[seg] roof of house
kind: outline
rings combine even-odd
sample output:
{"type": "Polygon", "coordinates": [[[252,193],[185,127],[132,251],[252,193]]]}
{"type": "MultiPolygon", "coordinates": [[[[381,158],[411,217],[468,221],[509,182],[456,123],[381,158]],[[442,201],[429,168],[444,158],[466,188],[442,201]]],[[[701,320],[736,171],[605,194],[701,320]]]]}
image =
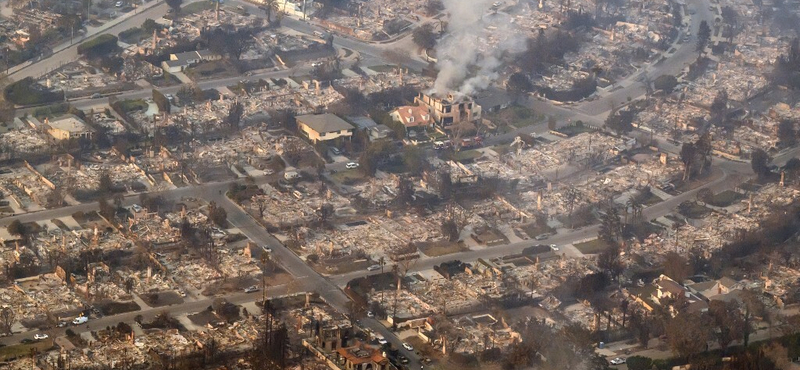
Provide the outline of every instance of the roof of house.
{"type": "Polygon", "coordinates": [[[48,125],[53,128],[65,131],[72,133],[77,133],[93,131],[85,122],[76,116],[71,114],[67,114],[59,117],[48,122],[48,125]]]}
{"type": "Polygon", "coordinates": [[[726,276],[721,278],[718,281],[721,285],[727,288],[732,288],[739,283],[739,282],[729,277],[726,276]]]}
{"type": "Polygon", "coordinates": [[[414,127],[422,125],[430,125],[433,121],[430,113],[426,106],[400,106],[395,111],[400,118],[400,122],[407,127],[414,127]]]}
{"type": "Polygon", "coordinates": [[[389,134],[393,132],[393,130],[389,127],[388,126],[383,124],[379,124],[371,128],[371,130],[377,133],[385,134],[389,134]]]}
{"type": "Polygon", "coordinates": [[[171,61],[180,62],[184,63],[192,59],[199,58],[200,56],[197,51],[191,51],[189,52],[185,52],[173,54],[170,57],[171,61]]]}
{"type": "Polygon", "coordinates": [[[363,116],[351,116],[347,117],[349,121],[353,123],[357,128],[363,130],[371,128],[377,126],[377,123],[369,117],[363,116]]]}
{"type": "Polygon", "coordinates": [[[706,291],[706,290],[714,288],[717,284],[719,282],[715,281],[707,281],[705,282],[697,283],[690,286],[690,288],[694,289],[694,290],[699,292],[706,291]]]}
{"type": "Polygon", "coordinates": [[[214,53],[209,50],[205,49],[201,49],[201,50],[185,52],[173,54],[170,55],[170,61],[176,62],[180,62],[182,64],[187,62],[191,60],[200,59],[206,58],[214,55],[214,53]]]}
{"type": "Polygon", "coordinates": [[[345,130],[351,130],[355,128],[352,125],[335,115],[334,114],[326,113],[327,114],[311,115],[305,115],[296,117],[297,121],[309,127],[319,133],[335,132],[345,130]]]}
{"type": "Polygon", "coordinates": [[[354,346],[345,348],[338,348],[337,353],[353,364],[357,365],[365,363],[382,363],[387,360],[382,354],[380,350],[376,347],[370,346],[360,342],[357,342],[354,346]]]}
{"type": "Polygon", "coordinates": [[[670,278],[664,275],[663,275],[654,283],[662,290],[669,292],[673,295],[678,296],[684,294],[685,290],[682,286],[670,278]]]}

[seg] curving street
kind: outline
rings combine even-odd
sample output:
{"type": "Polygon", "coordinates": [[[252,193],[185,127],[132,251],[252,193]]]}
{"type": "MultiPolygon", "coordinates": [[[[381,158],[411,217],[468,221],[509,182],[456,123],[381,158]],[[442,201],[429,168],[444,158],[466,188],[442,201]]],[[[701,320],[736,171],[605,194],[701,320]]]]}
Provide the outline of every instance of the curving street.
{"type": "MultiPolygon", "coordinates": [[[[238,228],[255,243],[272,247],[275,257],[295,279],[294,291],[315,291],[335,308],[347,312],[348,298],[341,289],[351,279],[370,275],[366,270],[335,276],[320,275],[270,234],[243,210],[224,195],[230,183],[244,180],[232,180],[205,184],[152,193],[174,200],[184,197],[194,197],[216,202],[227,210],[229,222],[238,228]]],[[[646,93],[644,85],[639,80],[645,74],[651,78],[664,74],[677,74],[696,58],[693,41],[677,45],[675,51],[666,55],[664,61],[648,67],[620,82],[617,87],[593,100],[569,106],[555,105],[547,101],[528,99],[522,103],[539,113],[559,117],[562,125],[569,119],[580,119],[599,126],[613,106],[631,99],[637,99],[646,93]]],[[[653,219],[668,214],[683,201],[693,199],[701,187],[720,190],[734,187],[738,182],[752,175],[750,164],[715,158],[713,164],[718,176],[713,180],[694,190],[685,192],[645,209],[645,219],[653,219]]],[[[146,320],[165,310],[175,315],[200,311],[210,305],[213,298],[203,298],[167,307],[153,308],[92,320],[89,326],[72,327],[73,332],[82,332],[124,321],[131,322],[135,316],[142,315],[146,320]]],[[[472,261],[480,258],[487,259],[519,253],[525,248],[539,243],[534,240],[431,258],[421,259],[413,266],[413,270],[424,270],[453,259],[472,261]]],[[[77,43],[66,46],[49,57],[14,71],[10,76],[16,80],[30,76],[37,77],[67,62],[77,59],[77,43]]],[[[334,37],[335,46],[350,49],[360,54],[364,64],[384,64],[385,52],[394,48],[405,39],[385,44],[373,44],[342,37],[334,37]]],[[[598,226],[592,226],[577,230],[562,230],[545,242],[563,246],[560,252],[577,259],[584,255],[570,244],[598,235],[598,226]]],[[[97,210],[96,202],[3,218],[0,221],[1,228],[16,220],[27,222],[67,216],[79,211],[97,210]]],[[[157,3],[135,15],[127,15],[101,32],[117,34],[129,28],[139,26],[146,18],[157,18],[166,13],[167,5],[157,3]]],[[[398,338],[381,324],[373,319],[364,319],[363,324],[380,333],[412,361],[411,366],[419,366],[419,357],[403,349],[398,338]]],[[[690,18],[691,34],[696,34],[701,20],[713,22],[713,13],[708,10],[709,4],[706,0],[694,0],[687,6],[696,11],[690,18]]],[[[307,72],[309,67],[290,70],[266,71],[255,74],[247,79],[286,77],[307,72]]],[[[284,17],[282,25],[300,32],[311,33],[319,28],[310,23],[284,17]]],[[[204,89],[226,86],[237,83],[242,77],[199,81],[198,86],[204,89]]],[[[73,100],[72,104],[81,110],[107,105],[107,98],[73,100]]],[[[260,299],[260,294],[234,293],[224,297],[235,304],[250,303],[260,299]]],[[[543,124],[488,139],[489,143],[506,140],[521,132],[529,133],[547,131],[543,124]]],[[[118,97],[122,99],[146,98],[152,95],[148,89],[121,93],[118,97]]],[[[32,331],[0,339],[0,343],[8,345],[33,336],[32,331]]],[[[797,155],[796,149],[781,153],[776,159],[777,164],[797,155]]],[[[418,59],[410,59],[407,63],[410,68],[420,70],[428,64],[418,59]]],[[[270,295],[287,294],[287,286],[278,286],[267,289],[270,295]]],[[[261,12],[254,5],[233,0],[246,6],[253,15],[261,12]]],[[[138,194],[125,198],[125,206],[138,202],[138,194]]],[[[176,93],[181,86],[160,89],[165,93],[176,93]]],[[[52,329],[51,336],[63,335],[64,329],[52,329]]],[[[665,143],[666,150],[674,153],[680,150],[665,143]]],[[[257,178],[257,182],[266,182],[267,178],[257,178]]]]}

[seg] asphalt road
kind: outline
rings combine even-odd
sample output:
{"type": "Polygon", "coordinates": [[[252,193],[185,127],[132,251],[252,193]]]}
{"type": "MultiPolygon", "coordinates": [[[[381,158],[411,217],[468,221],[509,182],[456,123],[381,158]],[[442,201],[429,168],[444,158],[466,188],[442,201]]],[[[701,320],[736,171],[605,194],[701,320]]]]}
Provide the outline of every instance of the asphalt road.
{"type": "MultiPolygon", "coordinates": [[[[252,218],[223,195],[231,181],[175,189],[159,193],[173,199],[189,196],[215,201],[226,209],[230,222],[255,242],[272,247],[274,256],[294,278],[299,290],[313,290],[335,308],[347,312],[348,297],[339,289],[349,280],[370,274],[364,270],[329,278],[318,274],[272,236],[252,218]]],[[[603,121],[599,116],[611,109],[611,104],[637,98],[646,92],[642,83],[631,83],[594,101],[571,106],[557,106],[545,101],[530,99],[523,103],[541,113],[584,120],[594,123],[603,121]]],[[[520,252],[526,247],[540,243],[565,245],[596,236],[597,225],[555,235],[545,242],[529,241],[420,260],[412,266],[412,270],[424,270],[446,261],[457,259],[471,261],[480,258],[487,259],[520,252]]],[[[200,311],[210,305],[213,297],[172,306],[150,309],[93,320],[89,326],[104,327],[122,321],[131,322],[137,314],[149,319],[164,310],[176,315],[200,311]]],[[[675,74],[694,59],[694,44],[690,42],[682,45],[666,61],[650,68],[648,75],[653,79],[661,74],[675,74]]],[[[76,46],[72,46],[46,59],[15,73],[12,77],[18,79],[27,76],[37,76],[58,67],[62,62],[77,59],[76,46]]],[[[70,215],[78,211],[87,211],[97,209],[96,203],[91,203],[0,219],[0,228],[17,219],[24,222],[49,219],[70,215]]],[[[347,48],[378,61],[385,57],[385,51],[393,49],[391,45],[369,44],[343,37],[334,37],[334,44],[347,48]]],[[[714,165],[723,173],[718,178],[702,187],[732,186],[731,176],[744,176],[751,173],[748,164],[716,160],[714,165]]],[[[166,12],[166,5],[161,4],[129,18],[111,28],[107,32],[116,33],[141,24],[147,18],[158,18],[166,12]]],[[[694,197],[697,188],[645,209],[645,217],[652,219],[666,214],[683,201],[694,197]]],[[[364,319],[363,324],[381,334],[411,360],[411,369],[420,365],[418,356],[403,349],[398,338],[376,320],[364,319]]],[[[695,33],[701,19],[712,19],[706,1],[697,0],[690,6],[698,11],[691,19],[693,33],[695,33]]],[[[282,25],[309,34],[318,28],[306,22],[285,18],[282,25]]],[[[235,293],[224,297],[232,302],[239,304],[260,300],[260,294],[235,293]]],[[[203,81],[197,84],[204,89],[235,84],[243,77],[203,81]]],[[[284,70],[260,73],[246,79],[286,77],[297,71],[284,70]]],[[[83,99],[71,102],[76,106],[83,109],[105,104],[105,99],[83,99]]],[[[32,331],[0,339],[0,343],[10,344],[32,336],[32,331]]],[[[134,91],[121,94],[120,98],[145,98],[150,96],[151,91],[134,91]]],[[[272,287],[267,291],[272,295],[285,293],[286,287],[272,287]]],[[[578,257],[582,256],[578,250],[564,248],[559,252],[578,257]]],[[[418,69],[427,64],[417,60],[409,60],[410,67],[418,69]]],[[[126,198],[125,204],[129,205],[138,202],[138,195],[126,198]]],[[[161,89],[164,93],[176,93],[180,86],[161,89]]],[[[782,161],[789,158],[797,152],[783,153],[782,161]]],[[[51,335],[62,335],[64,329],[54,329],[51,335]]],[[[74,331],[89,330],[85,327],[76,327],[74,331]]]]}
{"type": "Polygon", "coordinates": [[[55,48],[55,52],[48,57],[31,64],[23,67],[9,74],[10,78],[16,81],[29,77],[37,78],[67,63],[74,61],[78,59],[77,49],[79,44],[83,41],[97,35],[106,33],[117,35],[121,32],[131,28],[140,26],[147,19],[157,19],[166,14],[168,7],[165,3],[160,3],[156,0],[156,5],[146,4],[144,9],[135,13],[128,13],[124,15],[118,20],[111,21],[111,25],[102,27],[80,39],[76,38],[73,44],[69,46],[69,42],[55,48]]]}

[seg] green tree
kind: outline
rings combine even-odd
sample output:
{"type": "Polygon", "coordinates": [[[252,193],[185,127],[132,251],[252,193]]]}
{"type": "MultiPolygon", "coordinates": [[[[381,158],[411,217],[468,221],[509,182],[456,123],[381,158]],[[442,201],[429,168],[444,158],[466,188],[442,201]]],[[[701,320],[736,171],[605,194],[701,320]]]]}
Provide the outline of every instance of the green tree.
{"type": "Polygon", "coordinates": [[[649,358],[641,356],[632,356],[627,358],[626,362],[628,370],[651,370],[653,365],[653,361],[649,358]]]}
{"type": "Polygon", "coordinates": [[[179,13],[181,9],[182,1],[183,0],[166,0],[166,4],[176,13],[179,13]]]}
{"type": "Polygon", "coordinates": [[[794,146],[797,142],[797,131],[795,127],[795,122],[791,120],[785,119],[779,123],[777,132],[780,143],[781,146],[788,147],[794,146]]]}
{"type": "Polygon", "coordinates": [[[104,171],[100,176],[98,183],[98,192],[101,194],[110,194],[113,190],[113,181],[109,173],[104,171]]]}
{"type": "Polygon", "coordinates": [[[709,302],[709,316],[711,317],[714,329],[713,331],[719,345],[724,352],[731,343],[743,338],[745,321],[742,315],[742,309],[737,301],[727,301],[713,300],[709,302]]]}
{"type": "Polygon", "coordinates": [[[758,177],[760,179],[764,179],[769,175],[770,171],[768,165],[771,159],[767,153],[761,149],[755,149],[751,155],[751,166],[754,172],[758,177]]]}
{"type": "Polygon", "coordinates": [[[99,214],[103,216],[106,219],[113,222],[115,214],[115,209],[108,201],[105,197],[101,197],[98,202],[99,208],[99,214]]]}
{"type": "Polygon", "coordinates": [[[711,330],[707,324],[707,320],[702,317],[699,313],[684,312],[672,319],[665,325],[667,340],[673,352],[683,358],[689,359],[693,356],[705,350],[711,334],[711,330]]]}
{"type": "Polygon", "coordinates": [[[605,213],[602,217],[600,227],[598,231],[598,238],[611,245],[617,245],[619,237],[621,236],[622,225],[618,210],[612,205],[605,208],[605,213]]]}
{"type": "Polygon", "coordinates": [[[154,102],[157,106],[160,112],[165,113],[170,113],[171,104],[168,98],[162,93],[156,89],[152,89],[152,97],[154,102]]]}
{"type": "Polygon", "coordinates": [[[632,123],[636,115],[636,112],[626,109],[610,114],[607,118],[605,122],[605,126],[616,133],[621,135],[632,131],[634,127],[632,123]]]}
{"type": "Polygon", "coordinates": [[[10,307],[4,307],[0,309],[0,330],[4,334],[12,334],[12,327],[15,321],[15,314],[14,310],[10,307]]]}
{"type": "Polygon", "coordinates": [[[362,170],[367,174],[371,176],[374,175],[378,168],[378,165],[387,160],[396,151],[396,147],[393,143],[383,140],[371,143],[359,158],[359,163],[362,170]]]}
{"type": "Polygon", "coordinates": [[[404,147],[403,152],[403,162],[407,171],[412,175],[416,176],[421,174],[425,168],[426,162],[426,154],[424,150],[417,146],[413,145],[409,145],[404,147]]]}
{"type": "Polygon", "coordinates": [[[216,203],[212,201],[208,206],[209,212],[208,218],[215,224],[221,227],[227,227],[227,213],[224,208],[220,207],[216,203]]]}
{"type": "Polygon", "coordinates": [[[661,90],[668,94],[671,93],[678,84],[678,81],[676,77],[672,75],[661,75],[655,79],[653,83],[656,90],[661,90]]]}
{"type": "Polygon", "coordinates": [[[711,34],[711,29],[708,24],[704,19],[700,24],[697,36],[698,37],[696,47],[696,51],[701,55],[703,54],[710,40],[711,34]]]}
{"type": "Polygon", "coordinates": [[[14,220],[7,226],[7,230],[10,234],[15,235],[22,237],[26,235],[27,230],[25,226],[18,220],[14,220]]]}
{"type": "Polygon", "coordinates": [[[680,158],[684,166],[684,171],[683,180],[685,181],[691,177],[692,173],[693,166],[695,165],[697,152],[694,143],[688,142],[690,143],[683,143],[680,153],[680,158]]]}
{"type": "Polygon", "coordinates": [[[412,41],[420,47],[426,49],[433,49],[436,45],[437,41],[437,37],[435,31],[434,33],[433,25],[428,23],[416,28],[412,34],[412,41]]]}
{"type": "Polygon", "coordinates": [[[244,107],[242,103],[237,100],[233,102],[229,108],[228,114],[226,118],[226,122],[232,129],[236,129],[239,127],[244,111],[244,107]]]}
{"type": "Polygon", "coordinates": [[[692,267],[686,258],[675,252],[669,252],[665,255],[664,268],[664,274],[674,280],[680,283],[682,282],[692,274],[692,267]]]}

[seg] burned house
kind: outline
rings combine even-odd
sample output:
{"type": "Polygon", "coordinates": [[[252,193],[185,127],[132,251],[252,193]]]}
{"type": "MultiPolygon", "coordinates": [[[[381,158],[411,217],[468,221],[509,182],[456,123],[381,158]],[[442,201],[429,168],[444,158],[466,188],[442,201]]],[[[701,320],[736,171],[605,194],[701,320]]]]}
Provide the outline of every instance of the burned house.
{"type": "Polygon", "coordinates": [[[429,95],[421,92],[415,99],[415,103],[420,106],[427,108],[436,124],[444,128],[455,124],[478,121],[481,117],[481,107],[470,98],[466,96],[458,96],[451,93],[444,97],[438,97],[433,95],[429,95]]]}

